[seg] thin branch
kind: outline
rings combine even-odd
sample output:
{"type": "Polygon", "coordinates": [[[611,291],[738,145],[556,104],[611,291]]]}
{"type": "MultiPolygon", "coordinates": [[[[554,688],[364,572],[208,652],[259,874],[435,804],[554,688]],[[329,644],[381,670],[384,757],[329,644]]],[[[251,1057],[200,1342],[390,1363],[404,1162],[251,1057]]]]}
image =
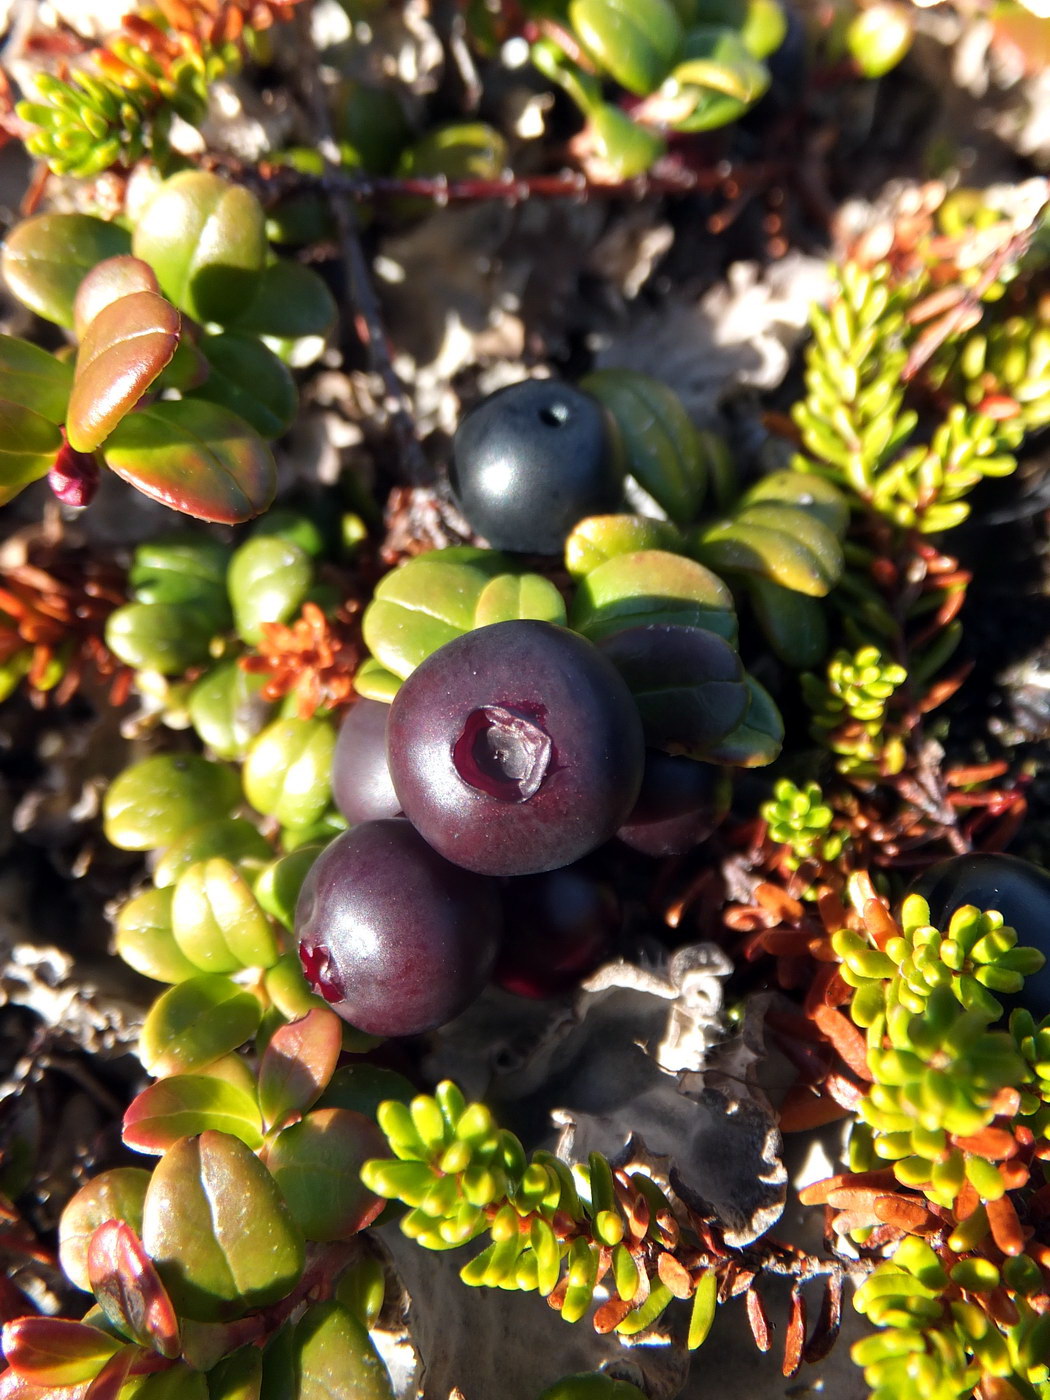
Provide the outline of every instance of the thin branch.
{"type": "Polygon", "coordinates": [[[318,148],[325,162],[325,172],[319,183],[329,198],[338,229],[340,249],[348,280],[354,327],[367,352],[372,369],[382,381],[384,388],[384,406],[389,415],[398,445],[403,474],[411,484],[420,484],[425,480],[427,469],[407,392],[393,364],[390,348],[383,325],[381,309],[362,244],[357,214],[347,190],[343,188],[338,176],[339,157],[318,72],[317,57],[303,9],[298,14],[300,39],[311,59],[302,80],[318,135],[318,148]]]}

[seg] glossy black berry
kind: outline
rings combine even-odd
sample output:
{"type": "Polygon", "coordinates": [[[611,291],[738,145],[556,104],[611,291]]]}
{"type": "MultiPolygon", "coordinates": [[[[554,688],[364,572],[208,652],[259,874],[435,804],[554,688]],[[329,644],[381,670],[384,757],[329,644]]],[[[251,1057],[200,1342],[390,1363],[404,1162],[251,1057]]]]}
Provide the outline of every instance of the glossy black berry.
{"type": "Polygon", "coordinates": [[[606,409],[591,396],[554,381],[528,380],[499,391],[482,401],[462,420],[453,442],[450,483],[458,504],[472,527],[496,548],[528,553],[561,554],[565,539],[577,522],[585,516],[615,512],[622,503],[625,468],[619,433],[606,409]]]}
{"type": "Polygon", "coordinates": [[[727,815],[731,797],[731,783],[723,768],[649,748],[646,757],[642,787],[635,807],[617,833],[618,838],[634,850],[656,857],[684,854],[708,838],[727,815]]]}
{"type": "Polygon", "coordinates": [[[497,884],[448,863],[403,819],[364,822],[331,842],[316,860],[303,885],[297,905],[295,927],[300,959],[309,984],[351,1024],[374,1035],[395,1036],[417,1034],[448,1022],[472,1002],[486,984],[497,950],[503,925],[497,884]]]}
{"type": "Polygon", "coordinates": [[[621,922],[621,906],[613,888],[578,865],[505,881],[502,887],[505,933],[492,978],[500,986],[519,995],[534,998],[548,998],[571,990],[607,955],[621,922]]]}
{"type": "Polygon", "coordinates": [[[388,758],[394,787],[406,815],[430,843],[447,858],[472,870],[495,875],[523,875],[569,865],[611,837],[635,804],[642,777],[644,750],[641,722],[627,686],[609,661],[583,637],[551,623],[521,620],[494,624],[462,635],[430,655],[404,683],[394,699],[388,723],[388,758]]]}
{"type": "Polygon", "coordinates": [[[333,757],[332,774],[332,790],[336,805],[349,822],[353,824],[396,816],[401,810],[389,773],[386,745],[386,727],[390,708],[388,704],[362,698],[353,703],[340,728],[333,757]]]}
{"type": "Polygon", "coordinates": [[[999,996],[1006,1007],[1024,1006],[1039,1020],[1050,1013],[1050,873],[1019,857],[995,853],[972,853],[948,858],[925,871],[912,885],[911,892],[921,895],[929,904],[931,924],[944,930],[956,910],[966,905],[1001,913],[1006,924],[1016,929],[1019,944],[1037,948],[1049,960],[1040,971],[1026,977],[1022,991],[1014,997],[999,996]]]}

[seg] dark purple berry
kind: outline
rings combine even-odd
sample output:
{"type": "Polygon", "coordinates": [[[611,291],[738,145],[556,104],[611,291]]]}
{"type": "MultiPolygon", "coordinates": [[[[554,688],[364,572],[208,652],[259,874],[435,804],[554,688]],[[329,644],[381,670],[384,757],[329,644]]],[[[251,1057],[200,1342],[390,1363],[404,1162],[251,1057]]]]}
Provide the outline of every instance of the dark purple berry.
{"type": "Polygon", "coordinates": [[[482,990],[492,968],[503,926],[497,885],[444,861],[403,818],[366,822],[335,838],[317,858],[303,885],[296,910],[295,929],[303,968],[309,984],[355,1027],[375,1035],[406,1036],[441,1026],[464,1010],[482,990]]]}
{"type": "Polygon", "coordinates": [[[602,960],[621,924],[621,908],[614,890],[577,866],[506,881],[503,888],[505,934],[492,979],[504,989],[531,998],[552,997],[573,989],[602,960]]]}
{"type": "Polygon", "coordinates": [[[1019,1005],[1029,1010],[1037,1021],[1050,1014],[1050,874],[1022,858],[998,853],[972,853],[950,857],[932,866],[913,882],[910,892],[920,895],[929,904],[931,924],[944,930],[956,910],[967,905],[1000,912],[1006,924],[1017,931],[1019,944],[1036,948],[1048,959],[1041,970],[1026,977],[1021,992],[1012,997],[995,993],[1008,1009],[1019,1005]]]}
{"type": "Polygon", "coordinates": [[[404,683],[394,699],[388,723],[388,753],[391,776],[403,811],[431,844],[447,858],[471,870],[494,875],[522,875],[567,866],[610,838],[634,805],[642,778],[644,747],[640,718],[627,687],[615,669],[586,639],[551,623],[521,620],[494,624],[462,635],[430,655],[404,683]]]}
{"type": "Polygon", "coordinates": [[[645,768],[641,791],[635,807],[617,833],[618,838],[631,848],[649,856],[660,857],[683,854],[707,839],[726,817],[731,799],[731,783],[723,768],[649,748],[646,753],[645,768]]]}
{"type": "Polygon", "coordinates": [[[332,789],[336,805],[349,822],[355,823],[397,816],[401,809],[390,778],[386,750],[386,729],[390,705],[363,698],[353,704],[340,727],[332,764],[332,789]]]}
{"type": "Polygon", "coordinates": [[[561,554],[565,539],[577,522],[585,516],[615,512],[622,503],[625,469],[619,432],[606,409],[593,397],[554,381],[530,380],[502,389],[482,401],[462,420],[454,440],[449,481],[461,509],[472,527],[496,548],[528,553],[561,554]]]}

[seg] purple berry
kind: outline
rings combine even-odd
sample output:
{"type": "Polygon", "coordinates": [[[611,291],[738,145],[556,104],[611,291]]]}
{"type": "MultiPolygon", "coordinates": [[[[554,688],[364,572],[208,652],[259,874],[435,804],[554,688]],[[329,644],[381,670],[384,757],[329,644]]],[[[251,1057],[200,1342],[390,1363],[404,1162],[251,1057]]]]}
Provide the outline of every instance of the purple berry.
{"type": "Polygon", "coordinates": [[[394,699],[388,723],[388,754],[392,781],[403,810],[427,841],[444,856],[465,868],[493,875],[524,875],[569,865],[611,837],[633,807],[641,782],[645,750],[640,719],[625,682],[600,652],[579,635],[547,622],[514,620],[470,631],[435,651],[407,679],[394,699]]]}
{"type": "Polygon", "coordinates": [[[649,856],[658,857],[684,854],[708,838],[727,815],[731,797],[731,783],[722,768],[650,748],[646,754],[644,777],[637,804],[617,833],[618,838],[631,848],[649,856]]]}
{"type": "Polygon", "coordinates": [[[492,979],[505,990],[531,998],[548,998],[571,990],[600,962],[621,924],[621,906],[613,889],[577,866],[509,880],[502,887],[506,931],[492,979]]]}
{"type": "Polygon", "coordinates": [[[351,824],[397,816],[401,810],[389,773],[386,748],[386,729],[390,705],[363,698],[353,703],[340,728],[333,758],[332,785],[335,804],[351,824]]]}
{"type": "Polygon", "coordinates": [[[446,1023],[465,1009],[484,987],[495,958],[503,925],[497,885],[444,861],[403,818],[366,822],[335,838],[317,858],[302,887],[294,919],[300,958],[309,984],[355,1027],[376,1035],[403,1036],[421,1033],[446,1023]]]}

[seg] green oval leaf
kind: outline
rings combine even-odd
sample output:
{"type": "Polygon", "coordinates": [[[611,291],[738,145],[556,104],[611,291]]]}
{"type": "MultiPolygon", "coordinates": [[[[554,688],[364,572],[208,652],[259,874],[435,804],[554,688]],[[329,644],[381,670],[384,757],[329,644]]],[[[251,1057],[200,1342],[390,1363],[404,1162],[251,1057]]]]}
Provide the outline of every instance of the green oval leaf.
{"type": "Polygon", "coordinates": [[[110,468],[148,496],[196,518],[228,524],[241,523],[268,508],[276,491],[276,468],[270,449],[247,423],[221,406],[194,399],[158,402],[123,418],[105,443],[105,459],[110,468]]]}
{"type": "Polygon", "coordinates": [[[566,610],[564,600],[552,582],[538,574],[508,574],[499,575],[487,583],[482,589],[475,606],[473,626],[480,627],[503,621],[527,618],[546,621],[564,626],[566,622],[566,610]]]}
{"type": "Polygon", "coordinates": [[[72,366],[37,346],[15,337],[0,334],[0,382],[11,401],[39,415],[55,425],[64,423],[73,380],[72,366]]]}
{"type": "Polygon", "coordinates": [[[221,758],[241,758],[254,738],[266,724],[272,707],[260,694],[266,682],[266,676],[249,672],[234,658],[229,658],[213,668],[195,684],[189,695],[188,710],[193,727],[203,742],[221,758]]]}
{"type": "Polygon", "coordinates": [[[211,1129],[235,1136],[255,1151],[263,1142],[262,1121],[257,1102],[243,1090],[223,1079],[202,1075],[177,1075],[160,1080],[136,1096],[124,1114],[123,1141],[137,1151],[159,1155],[175,1144],[178,1139],[211,1129]]]}
{"type": "Polygon", "coordinates": [[[713,572],[692,560],[660,550],[643,550],[610,558],[581,580],[570,614],[570,625],[593,641],[627,627],[657,623],[690,625],[714,632],[731,642],[736,640],[736,622],[731,592],[713,572]]]}
{"type": "Polygon", "coordinates": [[[138,292],[159,293],[160,289],[155,274],[148,264],[130,255],[122,255],[104,260],[89,271],[79,285],[74,302],[74,332],[78,341],[82,341],[91,324],[102,311],[114,302],[138,292]]]}
{"type": "Polygon", "coordinates": [[[357,694],[363,698],[376,700],[381,703],[391,703],[402,683],[401,678],[385,668],[374,657],[366,657],[359,666],[354,676],[354,688],[357,694]]]}
{"type": "Polygon", "coordinates": [[[263,1361],[262,1354],[255,1346],[248,1345],[226,1357],[208,1372],[208,1400],[261,1400],[263,1361]]]}
{"type": "Polygon", "coordinates": [[[837,538],[819,519],[805,511],[771,502],[746,506],[735,518],[701,530],[694,553],[707,565],[720,571],[754,574],[811,597],[823,597],[840,578],[844,562],[842,548],[837,538]]]}
{"type": "Polygon", "coordinates": [[[311,1305],[295,1328],[293,1346],[299,1381],[297,1400],[395,1400],[390,1378],[363,1325],[339,1303],[327,1302],[311,1305]]]}
{"type": "Polygon", "coordinates": [[[173,355],[181,332],[181,318],[171,303],[152,291],[138,291],[110,303],[100,311],[88,327],[78,351],[66,425],[68,440],[75,451],[90,452],[100,446],[120,420],[133,408],[173,355]]]}
{"type": "Polygon", "coordinates": [[[194,391],[194,396],[222,405],[243,418],[264,438],[275,439],[285,432],[295,420],[298,404],[298,394],[290,370],[258,339],[244,333],[229,332],[221,335],[204,337],[199,346],[210,367],[210,373],[204,383],[194,391]]]}
{"type": "Polygon", "coordinates": [[[708,758],[712,746],[740,725],[751,702],[739,656],[722,637],[695,627],[652,625],[621,630],[602,640],[601,649],[621,673],[631,691],[641,716],[647,744],[702,760],[708,758]]]}
{"type": "Polygon", "coordinates": [[[784,726],[782,716],[769,693],[752,676],[748,675],[744,677],[750,694],[750,704],[741,724],[712,748],[707,760],[748,768],[768,765],[779,756],[783,744],[784,726]]]}
{"type": "Polygon", "coordinates": [[[360,1180],[360,1170],[365,1161],[389,1151],[385,1136],[371,1119],[347,1109],[329,1108],[311,1111],[298,1123],[284,1129],[274,1140],[266,1162],[306,1240],[325,1242],[349,1238],[372,1223],[385,1207],[385,1199],[369,1191],[360,1180]]]}
{"type": "Polygon", "coordinates": [[[202,974],[171,987],[154,1003],[146,1017],[140,1035],[138,1054],[143,1065],[153,1077],[193,1073],[241,1046],[255,1034],[261,1014],[258,1000],[224,976],[202,974]]]}
{"type": "Polygon", "coordinates": [[[214,763],[194,754],[156,755],[131,766],[118,775],[105,794],[103,808],[106,836],[113,844],[124,850],[145,850],[169,844],[188,830],[211,818],[229,813],[241,799],[240,784],[234,770],[224,764],[214,763]]]}
{"type": "Polygon", "coordinates": [[[129,577],[136,602],[190,605],[196,610],[205,609],[216,618],[214,627],[217,632],[230,624],[231,614],[227,600],[226,577],[231,552],[228,547],[197,529],[174,532],[143,544],[136,549],[129,577]]]}
{"type": "Polygon", "coordinates": [[[124,903],[116,918],[115,941],[117,953],[128,965],[145,976],[167,983],[177,983],[197,975],[199,970],[180,950],[174,938],[171,925],[171,890],[148,889],[124,903]]]}
{"type": "Polygon", "coordinates": [[[109,1220],[124,1220],[136,1233],[141,1230],[143,1204],[150,1177],[149,1171],[138,1167],[119,1167],[104,1171],[78,1190],[63,1210],[59,1225],[59,1259],[65,1275],[81,1290],[90,1291],[88,1256],[90,1241],[99,1227],[109,1220]]]}
{"type": "Polygon", "coordinates": [[[676,523],[685,524],[696,517],[708,486],[706,466],[699,436],[676,394],[660,381],[637,371],[613,368],[596,371],[584,377],[579,386],[604,403],[619,427],[628,457],[628,469],[646,491],[676,523]]]}
{"type": "Polygon", "coordinates": [[[914,15],[905,5],[888,0],[881,1],[857,12],[847,27],[845,39],[847,49],[862,75],[868,78],[879,78],[896,66],[908,52],[912,43],[915,27],[914,15]]]}
{"type": "Polygon", "coordinates": [[[45,213],[23,220],[13,228],[4,242],[0,265],[4,279],[14,296],[32,311],[68,329],[73,328],[75,295],[84,276],[97,264],[105,259],[130,252],[130,234],[122,227],[85,214],[45,213]]]}
{"type": "Polygon", "coordinates": [[[62,445],[60,428],[39,414],[17,403],[0,400],[0,505],[7,504],[28,485],[46,475],[62,445]]]}
{"type": "Polygon", "coordinates": [[[320,846],[306,845],[268,864],[260,874],[255,884],[255,894],[264,910],[279,921],[288,931],[292,931],[296,905],[302,884],[320,850],[320,846]]]}
{"type": "Polygon", "coordinates": [[[181,676],[188,669],[207,661],[213,632],[208,615],[197,612],[183,605],[131,603],[115,610],[105,621],[105,644],[121,661],[137,670],[151,670],[165,676],[181,676]]]}
{"type": "Polygon", "coordinates": [[[171,911],[173,934],[180,949],[201,971],[219,973],[234,972],[250,967],[269,967],[276,961],[280,951],[270,923],[256,901],[248,884],[229,860],[216,856],[193,864],[181,873],[174,888],[171,911]]]}
{"type": "Polygon", "coordinates": [[[332,724],[322,719],[303,720],[293,718],[276,721],[261,732],[250,749],[242,771],[244,792],[249,802],[264,815],[275,817],[283,826],[304,827],[318,820],[327,808],[331,797],[330,772],[336,737],[332,724]]]}
{"type": "Polygon", "coordinates": [[[246,188],[230,184],[211,172],[191,170],[176,174],[159,187],[139,217],[132,240],[132,251],[155,270],[163,292],[197,321],[223,323],[242,312],[253,301],[266,261],[265,217],[258,199],[246,188]]]}
{"type": "Polygon", "coordinates": [[[784,588],[779,584],[758,576],[751,576],[748,585],[748,591],[755,614],[771,647],[779,659],[794,669],[808,669],[816,667],[828,654],[828,631],[825,608],[818,599],[784,588]]]}
{"type": "Polygon", "coordinates": [[[248,643],[255,646],[263,639],[263,623],[286,623],[294,617],[306,599],[314,580],[313,560],[299,544],[279,536],[260,534],[254,536],[238,548],[231,560],[226,581],[238,635],[248,643]]]}
{"type": "Polygon", "coordinates": [[[153,883],[159,889],[174,885],[180,874],[192,864],[219,855],[234,863],[270,861],[273,849],[254,825],[244,817],[231,817],[208,821],[188,831],[168,848],[153,870],[153,883]]]}
{"type": "Polygon", "coordinates": [[[297,1283],[304,1265],[304,1243],[267,1169],[241,1140],[222,1133],[207,1131],[200,1136],[181,1139],[161,1159],[153,1173],[144,1206],[143,1241],[180,1315],[202,1321],[228,1321],[284,1298],[297,1283]]]}
{"type": "Polygon", "coordinates": [[[279,259],[268,264],[257,280],[255,295],[242,312],[228,324],[239,332],[293,342],[307,338],[325,337],[335,324],[338,312],[335,302],[323,279],[312,269],[289,260],[279,259]]]}
{"type": "Polygon", "coordinates": [[[593,61],[621,85],[637,95],[649,94],[658,86],[676,59],[683,40],[683,31],[675,7],[667,0],[570,0],[568,14],[575,34],[593,61]]]}
{"type": "Polygon", "coordinates": [[[674,553],[685,544],[676,527],[669,522],[637,515],[620,514],[588,517],[578,523],[567,538],[565,550],[565,567],[572,577],[578,580],[607,560],[621,554],[655,549],[674,553]]]}
{"type": "Polygon", "coordinates": [[[827,479],[813,474],[786,468],[769,474],[750,487],[740,500],[741,509],[760,503],[777,503],[801,509],[817,518],[835,535],[841,539],[849,523],[849,505],[842,491],[827,479]]]}

